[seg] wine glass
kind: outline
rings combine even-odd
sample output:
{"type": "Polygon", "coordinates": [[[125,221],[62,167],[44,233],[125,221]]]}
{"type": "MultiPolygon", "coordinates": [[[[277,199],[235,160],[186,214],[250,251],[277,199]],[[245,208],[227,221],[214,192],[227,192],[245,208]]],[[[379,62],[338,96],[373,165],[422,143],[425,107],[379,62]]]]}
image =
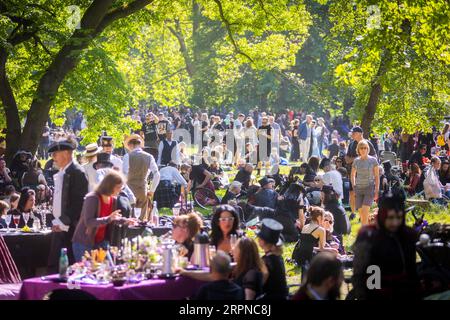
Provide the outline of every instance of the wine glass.
{"type": "Polygon", "coordinates": [[[14,214],[13,217],[13,221],[15,225],[16,231],[17,231],[20,220],[20,214],[14,214]]]}
{"type": "Polygon", "coordinates": [[[8,233],[10,230],[10,225],[12,217],[10,214],[6,214],[4,217],[6,224],[6,228],[7,228],[6,232],[8,233]]]}
{"type": "Polygon", "coordinates": [[[235,234],[231,234],[230,237],[230,243],[231,249],[233,252],[235,245],[236,247],[237,241],[237,235],[235,234]]]}
{"type": "Polygon", "coordinates": [[[23,217],[25,224],[26,227],[28,224],[28,222],[30,218],[30,213],[23,213],[23,217]]]}

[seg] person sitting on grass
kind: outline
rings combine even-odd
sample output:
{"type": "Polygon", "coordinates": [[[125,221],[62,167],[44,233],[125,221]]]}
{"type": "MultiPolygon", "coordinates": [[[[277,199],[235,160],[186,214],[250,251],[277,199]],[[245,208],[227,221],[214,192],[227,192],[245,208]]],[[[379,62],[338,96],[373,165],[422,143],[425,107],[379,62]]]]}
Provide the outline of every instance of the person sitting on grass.
{"type": "Polygon", "coordinates": [[[337,250],[333,248],[326,247],[326,231],[323,225],[323,221],[325,213],[325,210],[319,207],[311,206],[309,209],[310,222],[303,227],[300,235],[299,242],[300,244],[298,253],[296,260],[302,267],[302,279],[304,276],[308,268],[315,251],[329,251],[337,254],[337,250]]]}
{"type": "Polygon", "coordinates": [[[221,201],[221,204],[229,204],[229,201],[235,201],[241,193],[242,189],[242,183],[238,181],[233,181],[230,185],[224,196],[221,201]]]}
{"type": "Polygon", "coordinates": [[[274,209],[276,208],[277,202],[279,196],[278,194],[273,188],[275,181],[272,179],[265,177],[259,181],[261,188],[256,194],[255,197],[255,206],[264,207],[268,207],[274,209]]]}
{"type": "Polygon", "coordinates": [[[219,250],[211,260],[210,265],[210,276],[212,281],[202,286],[195,296],[194,300],[244,300],[244,292],[242,288],[230,280],[230,275],[232,271],[230,256],[226,253],[219,250]]]}
{"type": "Polygon", "coordinates": [[[251,163],[247,163],[244,168],[239,170],[234,180],[242,183],[242,188],[243,190],[247,190],[249,188],[251,180],[252,173],[254,168],[252,164],[251,163]]]}

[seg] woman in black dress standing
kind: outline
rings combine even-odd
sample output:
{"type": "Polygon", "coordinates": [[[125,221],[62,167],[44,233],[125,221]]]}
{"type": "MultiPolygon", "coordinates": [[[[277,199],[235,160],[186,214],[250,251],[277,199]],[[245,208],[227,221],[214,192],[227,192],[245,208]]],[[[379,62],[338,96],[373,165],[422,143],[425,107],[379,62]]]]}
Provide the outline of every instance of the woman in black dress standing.
{"type": "Polygon", "coordinates": [[[291,125],[292,127],[291,133],[291,137],[292,151],[290,157],[290,161],[296,162],[299,161],[300,155],[299,144],[298,137],[299,119],[294,119],[291,125]]]}
{"type": "Polygon", "coordinates": [[[278,222],[272,219],[263,219],[261,231],[258,234],[258,243],[265,253],[262,258],[268,270],[269,275],[263,287],[264,295],[264,299],[271,300],[285,300],[288,296],[288,291],[285,268],[282,256],[282,242],[280,238],[281,232],[283,230],[283,226],[278,222]]]}

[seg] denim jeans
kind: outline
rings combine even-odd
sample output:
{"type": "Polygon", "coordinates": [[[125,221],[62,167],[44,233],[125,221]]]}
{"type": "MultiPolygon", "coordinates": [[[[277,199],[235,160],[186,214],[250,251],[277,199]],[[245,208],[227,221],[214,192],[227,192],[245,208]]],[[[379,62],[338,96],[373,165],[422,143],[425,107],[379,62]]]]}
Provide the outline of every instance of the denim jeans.
{"type": "Polygon", "coordinates": [[[109,242],[105,240],[93,246],[87,246],[83,244],[79,243],[72,243],[72,247],[76,263],[81,261],[83,256],[84,256],[85,251],[88,251],[101,248],[106,249],[109,244],[109,242]]]}

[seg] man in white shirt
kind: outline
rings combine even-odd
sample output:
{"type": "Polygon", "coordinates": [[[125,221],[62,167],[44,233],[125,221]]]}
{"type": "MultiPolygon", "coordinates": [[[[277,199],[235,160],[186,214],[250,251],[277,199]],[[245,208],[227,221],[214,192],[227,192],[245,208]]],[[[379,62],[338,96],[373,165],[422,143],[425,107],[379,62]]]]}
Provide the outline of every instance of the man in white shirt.
{"type": "Polygon", "coordinates": [[[158,152],[158,160],[157,162],[158,166],[166,166],[171,161],[173,161],[177,164],[179,164],[180,154],[179,147],[177,141],[172,139],[173,135],[173,131],[167,131],[163,140],[159,143],[158,152]]]}
{"type": "Polygon", "coordinates": [[[337,194],[339,194],[339,199],[342,200],[343,198],[343,183],[341,174],[336,170],[332,169],[331,162],[328,158],[323,158],[319,166],[320,169],[324,170],[325,174],[322,177],[322,178],[324,185],[332,185],[337,194]]]}
{"type": "Polygon", "coordinates": [[[97,154],[98,154],[100,150],[96,143],[91,143],[86,146],[86,150],[84,156],[88,162],[82,166],[85,172],[88,179],[89,185],[88,191],[91,192],[93,191],[96,185],[96,171],[93,166],[97,159],[97,154]]]}
{"type": "Polygon", "coordinates": [[[130,151],[124,158],[124,164],[123,166],[124,172],[127,176],[127,183],[136,198],[136,207],[141,209],[141,219],[148,219],[147,213],[149,206],[148,202],[150,198],[152,198],[160,180],[160,174],[155,160],[152,155],[142,150],[144,142],[141,136],[136,134],[133,134],[126,138],[124,145],[130,151]],[[148,176],[151,171],[153,175],[153,179],[149,190],[148,185],[148,176]]]}
{"type": "Polygon", "coordinates": [[[161,168],[160,173],[160,181],[157,189],[156,190],[154,199],[157,203],[159,209],[164,207],[171,208],[177,203],[181,193],[181,188],[187,188],[187,183],[177,168],[177,164],[173,161],[170,161],[166,167],[161,168]]]}
{"type": "Polygon", "coordinates": [[[54,175],[55,187],[53,197],[53,215],[55,218],[53,221],[51,245],[48,261],[48,273],[57,273],[60,254],[62,248],[67,248],[69,263],[73,264],[75,261],[73,254],[71,240],[75,229],[78,223],[83,205],[84,197],[88,191],[88,180],[82,168],[73,162],[73,152],[76,148],[77,144],[74,139],[69,138],[52,143],[48,150],[51,155],[55,165],[59,168],[59,172],[54,175]]]}

